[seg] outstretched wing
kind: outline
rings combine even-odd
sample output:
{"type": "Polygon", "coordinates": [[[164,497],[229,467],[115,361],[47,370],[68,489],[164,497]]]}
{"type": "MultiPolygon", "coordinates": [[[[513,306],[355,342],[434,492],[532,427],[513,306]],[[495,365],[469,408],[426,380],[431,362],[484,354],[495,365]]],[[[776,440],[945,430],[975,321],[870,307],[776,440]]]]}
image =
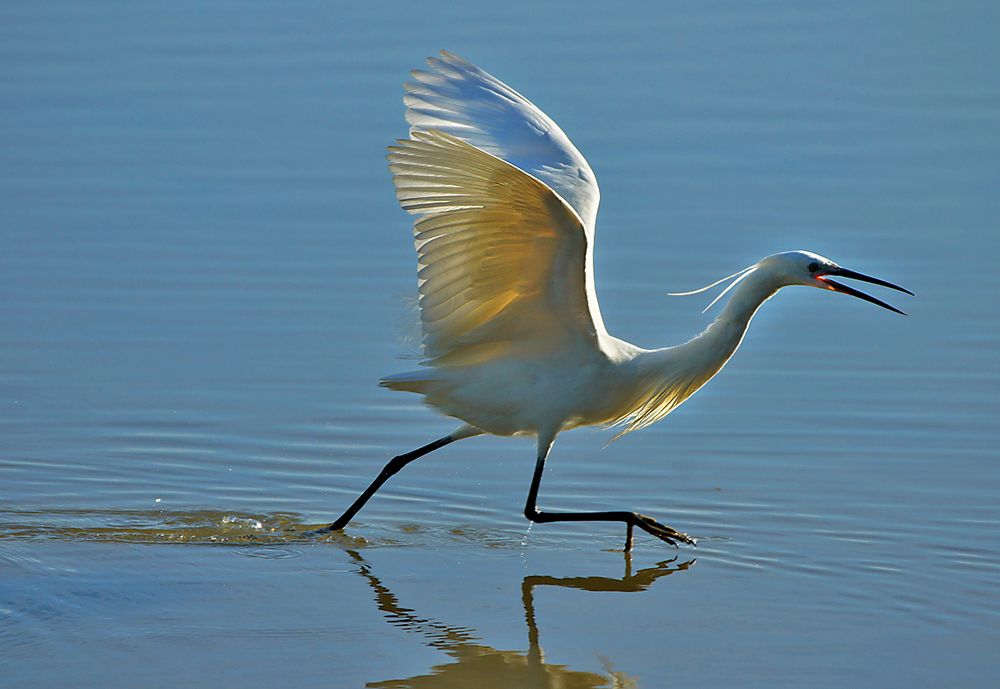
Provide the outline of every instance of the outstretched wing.
{"type": "Polygon", "coordinates": [[[584,158],[555,122],[519,93],[483,70],[455,55],[442,50],[440,58],[428,57],[429,70],[412,71],[415,81],[405,84],[406,119],[411,126],[411,132],[434,130],[453,135],[513,165],[547,184],[577,212],[592,241],[599,201],[599,191],[595,175],[584,158]]]}
{"type": "Polygon", "coordinates": [[[567,339],[592,341],[599,346],[587,288],[588,237],[579,215],[551,188],[515,166],[452,135],[433,131],[420,131],[390,147],[389,162],[401,206],[419,217],[413,226],[418,257],[419,298],[425,356],[432,365],[479,363],[507,353],[547,352],[566,345],[567,339]]]}

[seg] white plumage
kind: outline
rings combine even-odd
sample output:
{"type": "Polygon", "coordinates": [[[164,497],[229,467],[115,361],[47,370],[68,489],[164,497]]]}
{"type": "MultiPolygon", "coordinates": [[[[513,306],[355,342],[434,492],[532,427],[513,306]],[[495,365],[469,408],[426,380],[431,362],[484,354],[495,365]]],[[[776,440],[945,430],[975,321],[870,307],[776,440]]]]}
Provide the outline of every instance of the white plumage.
{"type": "Polygon", "coordinates": [[[827,278],[836,274],[906,291],[896,285],[847,270],[812,252],[796,251],[773,255],[730,277],[732,294],[719,316],[702,334],[679,346],[648,351],[607,334],[594,289],[593,254],[599,190],[591,167],[558,126],[523,96],[479,68],[446,51],[428,60],[429,71],[415,71],[404,96],[411,136],[390,147],[388,156],[399,203],[416,218],[414,225],[425,368],[384,378],[382,386],[422,394],[431,406],[464,422],[453,434],[394,459],[331,528],[341,529],[390,476],[414,459],[455,440],[481,434],[533,434],[538,436],[538,460],[524,514],[534,521],[623,521],[628,525],[627,550],[634,525],[670,543],[692,539],[645,516],[629,512],[552,513],[539,511],[535,503],[545,459],[558,432],[583,425],[622,425],[621,435],[661,420],[714,376],[735,352],[756,309],[784,285],[805,285],[851,294],[895,311],[894,307],[827,278]]]}

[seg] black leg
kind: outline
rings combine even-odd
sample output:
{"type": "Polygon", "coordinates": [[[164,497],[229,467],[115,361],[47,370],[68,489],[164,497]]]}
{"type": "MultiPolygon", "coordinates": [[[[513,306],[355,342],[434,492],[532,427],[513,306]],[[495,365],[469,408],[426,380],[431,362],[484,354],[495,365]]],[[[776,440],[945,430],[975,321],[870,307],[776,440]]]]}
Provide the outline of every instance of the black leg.
{"type": "Polygon", "coordinates": [[[541,512],[536,505],[539,487],[551,441],[547,443],[540,440],[538,456],[524,511],[526,518],[533,522],[540,523],[563,521],[617,521],[626,523],[626,540],[624,549],[626,553],[631,550],[633,527],[637,526],[645,531],[675,547],[681,542],[696,546],[695,540],[686,535],[662,524],[647,516],[627,511],[571,512],[541,512]]]}
{"type": "Polygon", "coordinates": [[[343,529],[385,482],[409,463],[458,439],[453,433],[412,451],[392,458],[369,486],[343,514],[332,524],[321,531],[335,531],[343,529]]]}

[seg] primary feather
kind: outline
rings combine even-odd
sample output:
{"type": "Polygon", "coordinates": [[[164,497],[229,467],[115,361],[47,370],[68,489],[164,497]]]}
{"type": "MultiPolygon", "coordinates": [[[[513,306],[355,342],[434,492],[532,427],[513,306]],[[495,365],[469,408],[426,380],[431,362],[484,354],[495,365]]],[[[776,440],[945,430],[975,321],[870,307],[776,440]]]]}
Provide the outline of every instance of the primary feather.
{"type": "Polygon", "coordinates": [[[411,125],[411,136],[418,132],[432,130],[449,134],[499,158],[545,183],[574,209],[592,236],[599,202],[599,191],[596,178],[588,163],[554,121],[518,92],[486,72],[456,55],[443,51],[439,56],[427,59],[429,70],[413,70],[414,81],[405,84],[406,121],[411,125]]]}

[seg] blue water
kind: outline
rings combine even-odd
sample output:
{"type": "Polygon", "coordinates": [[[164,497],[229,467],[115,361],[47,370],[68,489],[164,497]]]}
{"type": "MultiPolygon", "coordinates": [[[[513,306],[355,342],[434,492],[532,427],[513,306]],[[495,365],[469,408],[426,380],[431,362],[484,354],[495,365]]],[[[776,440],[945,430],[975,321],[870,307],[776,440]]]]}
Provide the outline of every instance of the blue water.
{"type": "Polygon", "coordinates": [[[1000,11],[990,2],[691,3],[412,5],[48,2],[0,7],[0,676],[5,687],[69,686],[418,687],[558,686],[993,687],[1000,616],[1000,465],[997,461],[1000,317],[992,263],[1000,223],[1000,11]],[[558,438],[543,485],[541,505],[554,509],[639,509],[699,538],[699,547],[677,551],[640,534],[630,563],[623,560],[617,524],[528,525],[520,514],[534,459],[530,440],[478,438],[455,444],[410,466],[375,498],[341,538],[309,539],[303,528],[335,518],[391,456],[439,437],[454,427],[408,396],[377,388],[378,376],[413,368],[415,260],[406,216],[395,205],[383,147],[404,133],[400,83],[439,47],[467,56],[529,97],[559,122],[594,167],[603,190],[596,250],[597,287],[609,331],[645,347],[680,343],[705,326],[707,297],[667,298],[664,293],[697,287],[776,251],[805,248],[912,289],[918,296],[882,295],[911,315],[904,318],[839,295],[790,288],[765,305],[728,369],[666,421],[605,447],[610,432],[579,429],[558,438]]]}

